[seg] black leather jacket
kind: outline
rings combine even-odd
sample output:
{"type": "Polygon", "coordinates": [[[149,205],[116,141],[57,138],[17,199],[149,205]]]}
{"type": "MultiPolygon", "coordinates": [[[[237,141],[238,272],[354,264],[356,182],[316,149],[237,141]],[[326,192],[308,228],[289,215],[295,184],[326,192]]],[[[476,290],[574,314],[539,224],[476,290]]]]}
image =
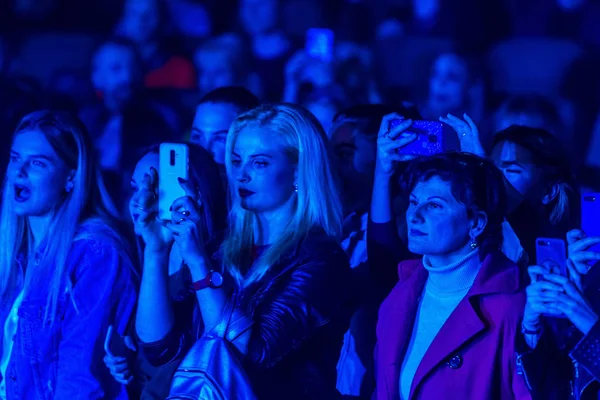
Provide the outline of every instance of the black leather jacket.
{"type": "MultiPolygon", "coordinates": [[[[334,240],[319,233],[310,233],[306,239],[274,266],[260,282],[245,289],[237,295],[237,310],[253,321],[247,353],[243,361],[258,399],[335,399],[339,396],[336,387],[336,367],[345,333],[349,326],[351,310],[349,306],[350,286],[350,269],[348,259],[340,245],[334,240]]],[[[147,354],[148,361],[156,366],[171,361],[174,354],[190,347],[184,333],[171,332],[152,353],[155,357],[147,354]]]]}

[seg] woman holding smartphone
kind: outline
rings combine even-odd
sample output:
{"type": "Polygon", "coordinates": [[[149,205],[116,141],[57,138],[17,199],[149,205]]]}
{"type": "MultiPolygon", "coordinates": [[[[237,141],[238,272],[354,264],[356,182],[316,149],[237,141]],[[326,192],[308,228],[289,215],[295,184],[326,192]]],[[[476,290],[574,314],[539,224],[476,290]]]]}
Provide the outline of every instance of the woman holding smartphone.
{"type": "Polygon", "coordinates": [[[600,244],[600,237],[586,237],[585,233],[579,230],[572,230],[567,235],[568,249],[567,276],[558,274],[559,267],[551,264],[529,267],[531,282],[527,290],[527,301],[520,334],[519,362],[534,399],[556,400],[563,399],[597,399],[599,393],[600,369],[597,362],[600,356],[600,348],[598,344],[600,337],[600,284],[600,270],[589,266],[600,263],[600,253],[591,251],[591,247],[600,244]]]}
{"type": "MultiPolygon", "coordinates": [[[[131,178],[132,195],[128,205],[134,230],[138,240],[143,269],[135,326],[139,351],[136,362],[107,354],[105,361],[115,379],[124,384],[133,384],[132,391],[138,392],[141,399],[164,399],[168,395],[173,372],[191,345],[204,331],[189,269],[174,242],[173,234],[158,219],[159,145],[149,148],[136,165],[131,178]],[[166,345],[172,331],[182,333],[186,343],[180,348],[171,348],[166,345]]],[[[174,178],[169,187],[182,185],[194,195],[198,202],[203,223],[203,236],[207,250],[211,254],[218,250],[226,224],[227,202],[218,167],[208,152],[198,145],[188,144],[189,156],[189,182],[180,183],[174,178]]],[[[187,160],[177,158],[177,162],[186,164],[187,160]]]]}
{"type": "MultiPolygon", "coordinates": [[[[221,260],[214,260],[206,244],[204,224],[198,195],[187,187],[187,196],[174,204],[172,220],[167,226],[174,236],[176,247],[190,271],[206,334],[224,337],[238,350],[257,397],[261,399],[334,399],[338,396],[336,389],[336,366],[349,318],[345,305],[348,298],[350,270],[347,258],[338,241],[341,232],[342,210],[329,160],[326,136],[316,119],[305,110],[293,105],[262,105],[239,116],[231,127],[227,140],[226,165],[232,202],[229,230],[221,247],[221,260]],[[222,264],[227,285],[219,279],[222,264]]],[[[165,353],[177,354],[187,347],[186,334],[172,329],[165,340],[165,353]]],[[[157,262],[157,255],[146,251],[146,262],[157,262]]]]}
{"type": "Polygon", "coordinates": [[[13,137],[10,160],[4,182],[0,220],[0,294],[2,298],[0,313],[3,333],[0,368],[0,399],[54,398],[59,399],[113,399],[123,395],[123,387],[112,380],[107,369],[102,368],[102,347],[108,327],[112,324],[119,334],[123,334],[133,312],[137,295],[137,276],[123,240],[112,227],[116,211],[109,204],[85,128],[75,117],[63,112],[39,111],[22,118],[13,137]]]}

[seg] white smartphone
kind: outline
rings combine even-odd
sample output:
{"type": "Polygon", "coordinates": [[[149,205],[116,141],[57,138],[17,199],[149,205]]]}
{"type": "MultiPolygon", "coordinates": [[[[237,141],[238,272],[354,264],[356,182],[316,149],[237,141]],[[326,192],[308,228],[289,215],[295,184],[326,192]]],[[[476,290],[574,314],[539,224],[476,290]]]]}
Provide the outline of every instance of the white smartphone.
{"type": "Polygon", "coordinates": [[[171,220],[171,213],[170,208],[175,200],[186,195],[178,180],[180,178],[185,180],[189,180],[189,150],[187,145],[176,143],[161,143],[159,153],[159,175],[158,198],[159,218],[163,220],[171,220]]]}

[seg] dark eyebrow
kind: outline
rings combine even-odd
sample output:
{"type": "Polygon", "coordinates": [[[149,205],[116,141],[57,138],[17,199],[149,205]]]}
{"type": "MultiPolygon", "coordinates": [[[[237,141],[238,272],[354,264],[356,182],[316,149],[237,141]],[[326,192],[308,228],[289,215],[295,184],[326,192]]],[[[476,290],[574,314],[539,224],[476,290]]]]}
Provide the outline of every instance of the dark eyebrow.
{"type": "MultiPolygon", "coordinates": [[[[29,156],[31,157],[29,158],[34,158],[41,159],[45,160],[49,162],[53,162],[54,160],[53,158],[45,155],[38,155],[34,154],[29,156]]],[[[13,150],[11,150],[11,154],[20,155],[19,153],[13,150]]]]}
{"type": "Polygon", "coordinates": [[[273,158],[272,156],[267,154],[261,153],[257,154],[254,154],[250,157],[253,158],[261,157],[273,158]]]}
{"type": "Polygon", "coordinates": [[[441,200],[447,203],[450,203],[445,198],[438,196],[432,196],[428,198],[428,200],[437,199],[441,200]]]}

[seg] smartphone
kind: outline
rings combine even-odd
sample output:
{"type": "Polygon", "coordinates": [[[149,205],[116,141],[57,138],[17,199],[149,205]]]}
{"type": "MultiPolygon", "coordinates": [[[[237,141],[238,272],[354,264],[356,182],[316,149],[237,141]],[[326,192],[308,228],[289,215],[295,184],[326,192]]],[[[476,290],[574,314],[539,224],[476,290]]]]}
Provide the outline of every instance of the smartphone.
{"type": "Polygon", "coordinates": [[[178,178],[189,180],[189,149],[187,145],[176,143],[161,143],[159,153],[159,174],[158,197],[159,218],[163,220],[171,220],[171,206],[175,200],[186,195],[184,190],[179,183],[178,178]]]}
{"type": "MultiPolygon", "coordinates": [[[[406,132],[407,133],[417,134],[417,140],[398,150],[398,153],[404,155],[429,156],[441,153],[445,151],[445,145],[444,128],[443,123],[435,121],[431,121],[415,120],[411,126],[406,132]]],[[[389,128],[390,130],[400,124],[404,119],[395,119],[389,122],[389,128]]]]}
{"type": "Polygon", "coordinates": [[[549,262],[558,266],[560,275],[567,277],[567,250],[565,241],[561,239],[549,238],[538,238],[536,241],[536,264],[542,266],[544,263],[549,262]]]}
{"type": "Polygon", "coordinates": [[[305,49],[306,53],[310,56],[325,62],[332,62],[334,55],[334,33],[331,29],[321,28],[312,28],[307,30],[306,36],[305,49]]]}
{"type": "MultiPolygon", "coordinates": [[[[581,221],[582,229],[588,237],[600,237],[600,193],[588,193],[582,195],[581,214],[581,221]]],[[[600,244],[593,246],[588,250],[591,251],[600,252],[600,244]]]]}
{"type": "Polygon", "coordinates": [[[108,329],[104,344],[105,351],[109,356],[114,357],[125,357],[127,350],[124,340],[114,329],[111,324],[108,329]]]}

